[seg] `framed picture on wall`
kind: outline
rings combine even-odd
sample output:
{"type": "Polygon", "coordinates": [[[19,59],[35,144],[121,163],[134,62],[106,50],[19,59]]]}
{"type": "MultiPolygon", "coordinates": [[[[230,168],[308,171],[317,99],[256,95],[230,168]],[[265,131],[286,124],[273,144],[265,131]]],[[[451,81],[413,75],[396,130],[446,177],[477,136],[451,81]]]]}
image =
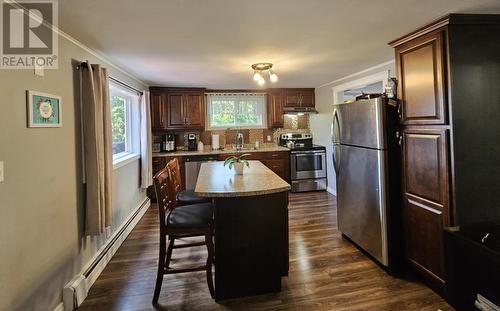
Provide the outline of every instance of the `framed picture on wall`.
{"type": "Polygon", "coordinates": [[[28,128],[47,127],[62,127],[62,102],[61,97],[36,91],[27,90],[28,128]]]}

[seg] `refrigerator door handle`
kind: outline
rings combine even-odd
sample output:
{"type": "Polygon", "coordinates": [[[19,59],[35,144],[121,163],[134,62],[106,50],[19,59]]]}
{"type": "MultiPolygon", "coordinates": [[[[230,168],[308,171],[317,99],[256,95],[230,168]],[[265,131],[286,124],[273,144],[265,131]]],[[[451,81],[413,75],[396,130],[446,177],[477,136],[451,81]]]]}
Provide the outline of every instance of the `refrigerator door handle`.
{"type": "Polygon", "coordinates": [[[340,155],[338,151],[339,149],[340,151],[340,145],[338,144],[333,144],[332,158],[333,162],[334,169],[336,176],[338,176],[340,167],[339,165],[340,163],[340,155]]]}
{"type": "Polygon", "coordinates": [[[333,149],[332,154],[332,159],[335,172],[338,177],[340,166],[339,168],[340,161],[339,160],[340,155],[336,152],[339,150],[340,136],[340,123],[339,121],[337,109],[334,109],[334,113],[331,132],[332,134],[333,149]]]}
{"type": "Polygon", "coordinates": [[[340,143],[340,123],[338,115],[337,109],[334,110],[333,120],[331,128],[331,133],[332,143],[340,143]]]}

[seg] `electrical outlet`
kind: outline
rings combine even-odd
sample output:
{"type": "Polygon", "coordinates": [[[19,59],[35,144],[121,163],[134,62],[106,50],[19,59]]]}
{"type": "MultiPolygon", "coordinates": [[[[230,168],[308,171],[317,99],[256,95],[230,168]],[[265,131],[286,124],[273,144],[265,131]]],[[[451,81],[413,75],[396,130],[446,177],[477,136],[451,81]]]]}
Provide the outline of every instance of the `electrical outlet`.
{"type": "Polygon", "coordinates": [[[271,142],[272,138],[271,139],[271,135],[267,135],[267,141],[270,142],[271,142]]]}
{"type": "Polygon", "coordinates": [[[0,161],[0,182],[3,182],[4,180],[4,162],[2,161],[0,161]]]}

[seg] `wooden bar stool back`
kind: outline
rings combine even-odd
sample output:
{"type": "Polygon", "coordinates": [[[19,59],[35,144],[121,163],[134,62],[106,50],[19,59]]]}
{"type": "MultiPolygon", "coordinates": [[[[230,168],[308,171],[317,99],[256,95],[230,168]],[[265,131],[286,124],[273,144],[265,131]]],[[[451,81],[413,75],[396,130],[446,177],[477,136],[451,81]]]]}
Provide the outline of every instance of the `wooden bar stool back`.
{"type": "Polygon", "coordinates": [[[182,180],[179,162],[176,157],[167,163],[167,167],[170,173],[170,176],[172,180],[173,190],[175,194],[175,198],[178,204],[183,205],[193,204],[200,203],[211,202],[211,199],[202,197],[196,195],[193,190],[183,190],[182,184],[182,180]]]}
{"type": "Polygon", "coordinates": [[[181,206],[176,204],[174,192],[175,183],[171,177],[168,168],[166,167],[153,177],[154,185],[158,201],[158,205],[160,224],[160,243],[159,258],[156,284],[153,299],[153,304],[157,304],[163,280],[164,274],[170,274],[200,271],[205,270],[209,289],[211,296],[214,297],[214,289],[212,275],[212,268],[214,256],[213,233],[213,207],[211,203],[203,203],[181,206]],[[170,262],[173,249],[200,246],[206,245],[208,253],[206,264],[201,266],[182,268],[170,268],[170,262]],[[186,243],[178,245],[174,245],[175,239],[195,236],[205,236],[204,242],[186,243]],[[169,242],[167,248],[167,235],[169,242]]]}

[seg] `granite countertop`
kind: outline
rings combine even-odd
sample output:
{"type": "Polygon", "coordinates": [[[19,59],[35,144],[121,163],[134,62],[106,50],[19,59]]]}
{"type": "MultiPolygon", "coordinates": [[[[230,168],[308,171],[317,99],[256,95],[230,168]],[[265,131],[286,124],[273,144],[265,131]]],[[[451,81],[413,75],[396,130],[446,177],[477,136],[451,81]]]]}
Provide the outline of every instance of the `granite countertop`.
{"type": "Polygon", "coordinates": [[[212,162],[202,163],[196,185],[195,189],[195,193],[200,196],[209,197],[233,197],[254,196],[274,193],[287,191],[291,189],[290,185],[259,161],[249,161],[249,167],[245,167],[243,175],[237,175],[235,171],[223,166],[223,162],[212,162]]]}
{"type": "Polygon", "coordinates": [[[267,152],[290,151],[290,149],[280,146],[276,145],[274,146],[264,146],[258,149],[249,148],[238,151],[234,149],[216,150],[207,149],[207,148],[202,151],[192,151],[180,150],[173,152],[153,152],[152,155],[154,157],[180,156],[204,155],[232,154],[237,153],[244,153],[267,152]]]}

